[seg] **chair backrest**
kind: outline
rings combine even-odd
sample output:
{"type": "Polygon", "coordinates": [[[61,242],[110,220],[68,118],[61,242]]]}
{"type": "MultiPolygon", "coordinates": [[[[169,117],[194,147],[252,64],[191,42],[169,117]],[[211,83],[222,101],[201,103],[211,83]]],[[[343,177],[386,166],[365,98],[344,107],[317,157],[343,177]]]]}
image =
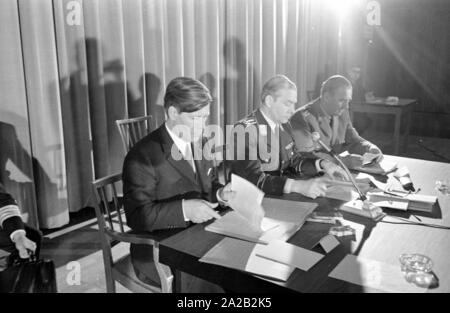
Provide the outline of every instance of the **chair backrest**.
{"type": "Polygon", "coordinates": [[[119,172],[118,174],[111,175],[97,180],[93,182],[97,203],[95,207],[100,232],[109,234],[120,233],[126,233],[126,225],[124,222],[123,211],[123,205],[118,196],[116,185],[121,182],[122,176],[119,172]]]}
{"type": "Polygon", "coordinates": [[[134,144],[135,144],[141,139],[153,130],[154,126],[152,116],[146,116],[128,119],[116,120],[116,124],[119,130],[124,147],[126,152],[128,152],[134,144]]]}

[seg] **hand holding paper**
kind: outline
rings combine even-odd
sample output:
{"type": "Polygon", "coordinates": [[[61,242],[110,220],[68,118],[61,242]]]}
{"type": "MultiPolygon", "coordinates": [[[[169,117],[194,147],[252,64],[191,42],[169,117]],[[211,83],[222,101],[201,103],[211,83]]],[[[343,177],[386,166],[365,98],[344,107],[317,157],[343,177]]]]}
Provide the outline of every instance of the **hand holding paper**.
{"type": "Polygon", "coordinates": [[[196,223],[200,223],[205,222],[213,218],[219,219],[222,217],[213,209],[218,206],[218,203],[211,203],[205,200],[197,199],[191,199],[189,200],[184,200],[183,205],[183,209],[186,219],[192,222],[196,223]]]}
{"type": "Polygon", "coordinates": [[[231,188],[235,195],[229,200],[228,205],[234,210],[227,213],[219,219],[206,226],[205,230],[221,234],[230,237],[238,238],[243,240],[261,243],[267,243],[275,239],[282,240],[286,240],[302,226],[307,216],[315,209],[316,204],[304,203],[293,201],[273,199],[264,199],[264,208],[262,204],[264,193],[255,186],[249,182],[236,175],[232,175],[232,179],[231,188]],[[266,216],[265,207],[268,212],[268,216],[266,216]]]}
{"type": "Polygon", "coordinates": [[[239,176],[232,174],[231,183],[231,191],[233,191],[234,195],[228,202],[231,208],[238,213],[248,221],[250,226],[255,230],[261,231],[261,223],[264,216],[264,210],[261,204],[264,196],[264,193],[253,184],[239,176]]]}
{"type": "Polygon", "coordinates": [[[228,183],[228,184],[219,190],[219,196],[221,199],[222,200],[226,202],[231,201],[231,199],[235,197],[235,193],[232,189],[231,183],[228,183]]]}

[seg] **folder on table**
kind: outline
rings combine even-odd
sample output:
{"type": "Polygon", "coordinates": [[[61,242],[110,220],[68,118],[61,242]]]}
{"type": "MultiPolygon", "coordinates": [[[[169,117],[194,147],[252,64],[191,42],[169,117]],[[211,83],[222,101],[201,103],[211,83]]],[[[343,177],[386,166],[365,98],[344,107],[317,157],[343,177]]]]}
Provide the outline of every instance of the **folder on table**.
{"type": "Polygon", "coordinates": [[[267,244],[272,239],[288,239],[300,227],[293,223],[278,221],[264,217],[261,222],[261,227],[258,229],[251,226],[249,222],[236,211],[230,211],[217,220],[205,227],[205,230],[231,237],[248,241],[267,244]]]}
{"type": "Polygon", "coordinates": [[[236,193],[236,197],[231,201],[230,205],[234,210],[227,213],[219,219],[205,227],[205,230],[244,240],[266,244],[272,240],[287,240],[303,225],[308,215],[313,211],[317,204],[313,203],[307,203],[277,199],[263,199],[264,194],[252,184],[238,176],[232,175],[232,188],[236,193]]]}
{"type": "Polygon", "coordinates": [[[292,244],[281,241],[271,241],[268,245],[260,247],[256,253],[257,256],[263,257],[268,259],[274,261],[290,266],[294,266],[302,270],[307,271],[319,261],[324,257],[322,254],[299,247],[292,244]]]}
{"type": "Polygon", "coordinates": [[[276,220],[288,222],[292,222],[296,224],[303,224],[308,216],[311,214],[318,205],[316,203],[308,202],[304,202],[281,199],[264,197],[262,202],[262,206],[264,209],[266,217],[276,220]]]}
{"type": "MultiPolygon", "coordinates": [[[[377,192],[371,192],[367,194],[370,201],[374,202],[376,204],[381,207],[386,207],[394,209],[407,210],[421,211],[426,212],[431,212],[434,204],[437,202],[437,197],[433,196],[417,194],[408,194],[403,191],[398,192],[398,196],[381,191],[377,192]]],[[[392,193],[397,193],[396,191],[392,191],[392,193]]]]}
{"type": "Polygon", "coordinates": [[[222,266],[273,279],[286,282],[296,267],[283,264],[257,256],[258,251],[265,245],[256,244],[251,242],[230,238],[224,238],[204,255],[200,260],[200,262],[208,263],[222,266]]]}

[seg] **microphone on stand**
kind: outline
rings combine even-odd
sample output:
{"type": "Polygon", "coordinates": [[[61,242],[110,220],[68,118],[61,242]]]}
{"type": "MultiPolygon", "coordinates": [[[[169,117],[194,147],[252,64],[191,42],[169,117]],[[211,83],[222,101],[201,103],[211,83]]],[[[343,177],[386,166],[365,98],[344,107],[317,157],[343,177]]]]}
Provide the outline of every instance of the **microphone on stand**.
{"type": "Polygon", "coordinates": [[[320,133],[316,132],[311,133],[311,134],[313,141],[317,143],[329,154],[337,161],[347,174],[354,188],[355,188],[359,195],[359,199],[363,201],[367,200],[367,198],[361,191],[357,185],[347,166],[346,166],[338,155],[320,139],[320,133]]]}

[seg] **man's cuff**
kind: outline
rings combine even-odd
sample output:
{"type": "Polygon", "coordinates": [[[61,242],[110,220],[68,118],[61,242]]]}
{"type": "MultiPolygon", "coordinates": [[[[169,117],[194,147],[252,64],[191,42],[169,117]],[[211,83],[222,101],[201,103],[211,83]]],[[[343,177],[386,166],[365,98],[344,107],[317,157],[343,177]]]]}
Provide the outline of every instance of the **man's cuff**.
{"type": "Polygon", "coordinates": [[[219,203],[220,204],[226,206],[228,205],[228,201],[223,200],[220,196],[220,190],[223,188],[219,188],[216,192],[216,196],[217,200],[219,203]]]}
{"type": "Polygon", "coordinates": [[[183,217],[185,222],[189,222],[190,220],[186,217],[184,203],[185,199],[182,199],[182,209],[183,217]]]}
{"type": "Polygon", "coordinates": [[[19,229],[14,231],[10,234],[10,237],[11,241],[15,242],[14,241],[13,239],[15,235],[19,233],[24,233],[22,234],[26,235],[26,231],[23,229],[19,229]]]}
{"type": "Polygon", "coordinates": [[[320,164],[321,161],[323,161],[323,159],[318,159],[315,161],[315,165],[317,173],[323,173],[324,171],[320,164]]]}
{"type": "Polygon", "coordinates": [[[283,193],[287,194],[292,192],[292,185],[294,181],[293,179],[288,178],[286,181],[283,189],[283,193]]]}

